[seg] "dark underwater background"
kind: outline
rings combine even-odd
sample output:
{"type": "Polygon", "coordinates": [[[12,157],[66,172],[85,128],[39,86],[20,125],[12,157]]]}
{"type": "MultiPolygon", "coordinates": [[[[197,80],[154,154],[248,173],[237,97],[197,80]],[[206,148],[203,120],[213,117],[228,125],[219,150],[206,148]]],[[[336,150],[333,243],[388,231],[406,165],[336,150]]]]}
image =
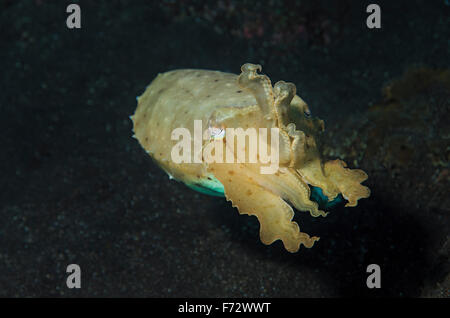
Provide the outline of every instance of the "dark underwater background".
{"type": "Polygon", "coordinates": [[[94,1],[0,0],[0,296],[127,297],[450,297],[449,261],[450,101],[450,5],[448,1],[277,1],[273,0],[247,1],[160,1],[124,0],[94,1]],[[296,218],[302,231],[322,237],[312,249],[301,248],[295,255],[285,251],[280,240],[267,247],[260,242],[256,218],[242,215],[224,199],[202,195],[169,178],[152,161],[132,136],[132,124],[128,117],[136,109],[136,99],[158,73],[180,68],[210,69],[238,73],[245,62],[260,64],[273,83],[282,79],[296,84],[298,94],[308,103],[313,115],[325,120],[324,157],[344,159],[350,167],[366,170],[372,197],[361,200],[356,208],[337,207],[325,218],[315,218],[296,210],[296,218]],[[82,29],[66,28],[66,6],[77,2],[81,8],[82,29]],[[66,265],[79,264],[82,272],[82,289],[66,288],[66,265]],[[366,28],[366,6],[372,2],[380,5],[382,29],[366,28]],[[366,266],[375,263],[381,267],[381,289],[366,288],[366,266]]]}

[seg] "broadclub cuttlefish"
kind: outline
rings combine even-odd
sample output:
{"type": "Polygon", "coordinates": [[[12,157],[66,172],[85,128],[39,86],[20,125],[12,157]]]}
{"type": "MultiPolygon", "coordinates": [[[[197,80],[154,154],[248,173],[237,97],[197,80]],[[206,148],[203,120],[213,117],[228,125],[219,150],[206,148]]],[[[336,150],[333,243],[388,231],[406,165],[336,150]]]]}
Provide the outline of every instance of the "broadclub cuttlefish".
{"type": "Polygon", "coordinates": [[[226,197],[241,214],[255,215],[260,222],[260,239],[267,246],[280,238],[288,252],[297,252],[301,244],[310,249],[319,238],[300,231],[298,224],[293,220],[294,212],[291,205],[300,211],[307,211],[315,217],[328,215],[324,210],[343,200],[347,200],[346,207],[355,207],[359,199],[369,197],[370,189],[360,183],[367,179],[367,175],[363,170],[347,168],[345,162],[339,159],[324,162],[319,151],[319,138],[324,129],[324,121],[311,117],[309,107],[296,93],[295,84],[279,81],[273,87],[270,79],[261,73],[261,66],[248,63],[242,66],[240,75],[210,70],[182,69],[159,74],[139,97],[136,111],[132,116],[134,136],[145,150],[170,177],[184,183],[192,189],[208,194],[226,197]],[[277,151],[276,170],[269,173],[260,172],[269,164],[261,160],[251,161],[236,157],[243,151],[246,159],[254,155],[255,148],[249,145],[257,141],[256,154],[258,160],[263,147],[272,154],[277,151]],[[228,131],[231,127],[246,132],[252,131],[254,139],[248,134],[243,138],[244,142],[229,142],[231,138],[228,131]],[[200,138],[173,133],[179,129],[194,133],[197,124],[206,129],[200,138]],[[193,160],[174,160],[174,154],[183,152],[182,157],[194,157],[193,160]],[[206,148],[216,160],[204,160],[206,148]],[[188,143],[189,148],[180,147],[181,136],[188,143]],[[266,138],[260,138],[263,131],[266,138]],[[190,151],[192,143],[195,151],[190,151]]]}

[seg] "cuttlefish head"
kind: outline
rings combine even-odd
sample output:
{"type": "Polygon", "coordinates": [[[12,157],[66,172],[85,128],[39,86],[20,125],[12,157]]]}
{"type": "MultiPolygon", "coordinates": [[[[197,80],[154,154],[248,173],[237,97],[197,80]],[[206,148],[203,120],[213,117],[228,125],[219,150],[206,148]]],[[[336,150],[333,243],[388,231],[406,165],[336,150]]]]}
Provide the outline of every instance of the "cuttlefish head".
{"type": "Polygon", "coordinates": [[[257,113],[251,111],[227,119],[226,125],[250,123],[256,128],[260,127],[278,128],[279,134],[278,148],[279,152],[279,169],[272,174],[261,174],[261,163],[209,163],[208,169],[223,185],[226,198],[231,201],[241,214],[255,215],[260,223],[260,235],[262,243],[269,244],[280,238],[288,251],[297,252],[301,244],[309,248],[320,238],[301,232],[297,223],[292,221],[294,214],[292,206],[301,211],[307,211],[314,217],[327,215],[325,209],[342,200],[347,200],[346,206],[356,206],[359,199],[369,197],[371,191],[360,183],[368,178],[363,170],[347,168],[345,162],[338,160],[323,162],[319,150],[320,138],[324,128],[324,121],[312,117],[308,106],[296,93],[296,85],[279,80],[273,87],[269,78],[259,73],[261,66],[247,63],[242,66],[238,81],[239,86],[254,96],[258,105],[257,113]]]}

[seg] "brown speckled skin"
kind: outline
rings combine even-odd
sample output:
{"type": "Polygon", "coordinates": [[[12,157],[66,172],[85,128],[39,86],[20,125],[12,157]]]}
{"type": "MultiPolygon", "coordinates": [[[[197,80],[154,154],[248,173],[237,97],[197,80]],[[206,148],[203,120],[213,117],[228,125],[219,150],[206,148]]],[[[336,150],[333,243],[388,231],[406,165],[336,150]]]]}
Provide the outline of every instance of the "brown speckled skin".
{"type": "Polygon", "coordinates": [[[244,108],[256,104],[255,98],[249,93],[242,90],[237,84],[237,75],[215,71],[187,69],[167,72],[158,75],[147,89],[138,99],[138,107],[133,117],[135,135],[146,151],[169,173],[178,180],[189,183],[193,176],[199,175],[204,177],[205,172],[203,164],[174,164],[171,159],[171,151],[176,142],[171,140],[171,134],[174,129],[184,127],[194,132],[194,120],[202,120],[204,130],[208,125],[208,121],[215,110],[219,107],[244,108]]]}

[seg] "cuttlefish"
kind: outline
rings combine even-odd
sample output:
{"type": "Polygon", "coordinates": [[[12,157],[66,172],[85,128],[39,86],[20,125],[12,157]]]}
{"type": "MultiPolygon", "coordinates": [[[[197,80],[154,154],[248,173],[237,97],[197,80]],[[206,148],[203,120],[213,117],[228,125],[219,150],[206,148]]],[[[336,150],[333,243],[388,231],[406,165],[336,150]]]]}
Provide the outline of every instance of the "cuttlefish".
{"type": "Polygon", "coordinates": [[[346,200],[346,207],[355,207],[359,199],[369,197],[370,189],[360,183],[368,178],[364,171],[357,169],[349,169],[344,161],[338,159],[324,162],[319,151],[319,138],[324,129],[324,121],[312,117],[308,106],[296,93],[296,85],[279,80],[273,87],[267,75],[260,74],[262,66],[248,63],[242,66],[240,75],[210,70],[182,69],[159,74],[137,99],[138,107],[132,116],[134,136],[155,162],[172,178],[184,183],[192,189],[211,195],[224,196],[240,213],[256,216],[260,224],[260,240],[268,245],[280,239],[288,252],[297,252],[301,244],[310,249],[319,238],[300,231],[298,224],[293,220],[294,212],[291,205],[300,211],[308,211],[312,217],[327,216],[326,208],[341,200],[346,200]],[[229,127],[246,133],[240,143],[237,134],[229,135],[229,127]],[[276,158],[275,169],[262,170],[272,164],[267,158],[276,158]],[[262,160],[263,150],[273,155],[262,160]],[[205,130],[199,135],[194,132],[199,126],[205,130]],[[177,153],[183,160],[175,159],[177,153]],[[237,142],[229,142],[231,138],[237,142]]]}

